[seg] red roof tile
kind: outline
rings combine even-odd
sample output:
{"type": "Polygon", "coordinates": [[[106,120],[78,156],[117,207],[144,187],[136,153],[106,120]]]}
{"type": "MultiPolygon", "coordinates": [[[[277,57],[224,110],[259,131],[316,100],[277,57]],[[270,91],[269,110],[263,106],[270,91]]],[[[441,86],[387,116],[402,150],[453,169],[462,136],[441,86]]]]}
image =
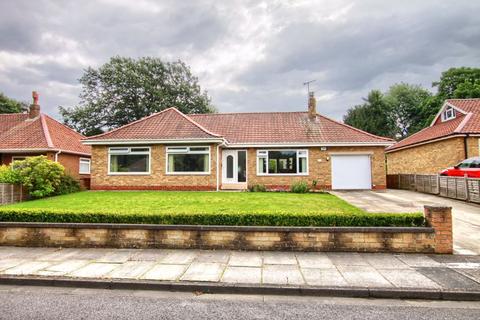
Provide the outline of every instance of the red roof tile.
{"type": "Polygon", "coordinates": [[[317,143],[382,143],[387,145],[394,140],[373,135],[319,115],[317,121],[309,121],[307,112],[259,113],[191,114],[185,115],[173,107],[106,133],[91,137],[84,140],[159,140],[224,138],[231,144],[317,143]]]}
{"type": "Polygon", "coordinates": [[[145,140],[155,139],[159,140],[184,139],[206,139],[219,138],[219,136],[209,131],[176,109],[174,108],[167,109],[105,133],[90,137],[84,140],[145,140]]]}
{"type": "Polygon", "coordinates": [[[91,147],[83,145],[81,142],[83,136],[46,115],[42,114],[38,117],[33,119],[29,119],[27,114],[0,114],[0,150],[11,150],[26,151],[34,149],[39,150],[48,150],[87,154],[91,154],[91,147]]]}
{"type": "Polygon", "coordinates": [[[448,99],[445,103],[455,107],[461,112],[457,112],[457,118],[443,122],[438,120],[432,125],[400,141],[391,147],[387,148],[387,152],[415,145],[437,139],[460,134],[476,134],[480,133],[480,99],[448,99]]]}

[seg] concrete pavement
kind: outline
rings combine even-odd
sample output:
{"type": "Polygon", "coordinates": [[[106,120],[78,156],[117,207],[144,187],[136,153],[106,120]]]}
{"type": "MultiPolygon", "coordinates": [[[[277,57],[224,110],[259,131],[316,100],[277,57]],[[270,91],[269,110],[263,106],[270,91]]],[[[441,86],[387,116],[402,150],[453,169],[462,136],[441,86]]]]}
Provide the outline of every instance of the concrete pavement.
{"type": "Polygon", "coordinates": [[[360,208],[369,212],[414,212],[423,211],[423,206],[427,205],[440,204],[452,207],[454,246],[455,253],[464,254],[480,254],[480,205],[433,195],[405,190],[399,190],[389,189],[380,191],[334,191],[333,194],[360,208]]]}
{"type": "Polygon", "coordinates": [[[80,280],[90,279],[111,282],[118,280],[127,281],[150,281],[149,284],[166,283],[190,288],[203,288],[202,283],[214,286],[232,287],[245,285],[254,292],[256,288],[279,288],[287,290],[332,288],[337,291],[355,289],[363,295],[371,296],[371,290],[378,289],[382,294],[400,290],[416,292],[427,291],[436,296],[440,293],[453,291],[480,294],[480,256],[405,254],[340,253],[266,252],[256,252],[188,250],[136,249],[73,249],[0,247],[0,283],[20,277],[31,279],[59,279],[80,280]]]}
{"type": "Polygon", "coordinates": [[[189,292],[179,293],[159,291],[108,290],[90,289],[17,286],[0,286],[0,319],[14,320],[19,319],[130,319],[273,319],[340,319],[344,320],[355,319],[387,320],[392,319],[435,319],[442,320],[453,319],[480,319],[480,306],[479,302],[450,301],[406,300],[317,297],[305,297],[265,295],[200,294],[189,292]]]}

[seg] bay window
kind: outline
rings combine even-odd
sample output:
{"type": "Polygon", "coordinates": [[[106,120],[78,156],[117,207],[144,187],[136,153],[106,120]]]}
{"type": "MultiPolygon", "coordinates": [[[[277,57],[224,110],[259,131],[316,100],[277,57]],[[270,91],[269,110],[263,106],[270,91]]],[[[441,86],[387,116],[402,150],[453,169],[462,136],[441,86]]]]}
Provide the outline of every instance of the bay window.
{"type": "Polygon", "coordinates": [[[257,150],[257,173],[260,175],[308,175],[308,150],[257,150]]]}
{"type": "Polygon", "coordinates": [[[110,147],[109,150],[109,174],[150,174],[150,147],[110,147]]]}
{"type": "Polygon", "coordinates": [[[167,174],[210,174],[210,147],[198,146],[187,146],[185,147],[167,147],[166,151],[167,165],[167,174]]]}

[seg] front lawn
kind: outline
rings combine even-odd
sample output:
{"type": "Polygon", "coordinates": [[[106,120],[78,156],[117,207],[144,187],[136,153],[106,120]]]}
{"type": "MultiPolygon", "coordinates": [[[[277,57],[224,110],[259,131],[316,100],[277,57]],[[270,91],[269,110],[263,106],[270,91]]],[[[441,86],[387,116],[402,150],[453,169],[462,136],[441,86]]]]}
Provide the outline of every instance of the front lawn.
{"type": "Polygon", "coordinates": [[[367,213],[330,194],[260,193],[238,192],[160,192],[156,191],[136,192],[96,192],[89,191],[31,201],[0,207],[0,221],[60,222],[97,223],[134,223],[179,224],[230,225],[314,226],[420,226],[424,224],[422,214],[367,213]]]}

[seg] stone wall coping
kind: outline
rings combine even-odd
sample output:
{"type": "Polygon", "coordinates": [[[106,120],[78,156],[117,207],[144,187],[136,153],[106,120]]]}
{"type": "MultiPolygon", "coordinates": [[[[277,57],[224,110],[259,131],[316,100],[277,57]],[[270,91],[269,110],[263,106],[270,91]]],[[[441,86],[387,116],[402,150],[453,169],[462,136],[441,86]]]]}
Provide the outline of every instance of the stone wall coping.
{"type": "Polygon", "coordinates": [[[62,228],[85,229],[137,229],[160,230],[169,230],[228,231],[251,232],[323,232],[346,233],[376,233],[380,232],[385,233],[434,233],[434,228],[428,227],[294,227],[272,226],[242,226],[220,225],[173,225],[151,224],[129,224],[107,223],[55,223],[33,222],[0,222],[0,228],[10,227],[21,228],[62,228]]]}

